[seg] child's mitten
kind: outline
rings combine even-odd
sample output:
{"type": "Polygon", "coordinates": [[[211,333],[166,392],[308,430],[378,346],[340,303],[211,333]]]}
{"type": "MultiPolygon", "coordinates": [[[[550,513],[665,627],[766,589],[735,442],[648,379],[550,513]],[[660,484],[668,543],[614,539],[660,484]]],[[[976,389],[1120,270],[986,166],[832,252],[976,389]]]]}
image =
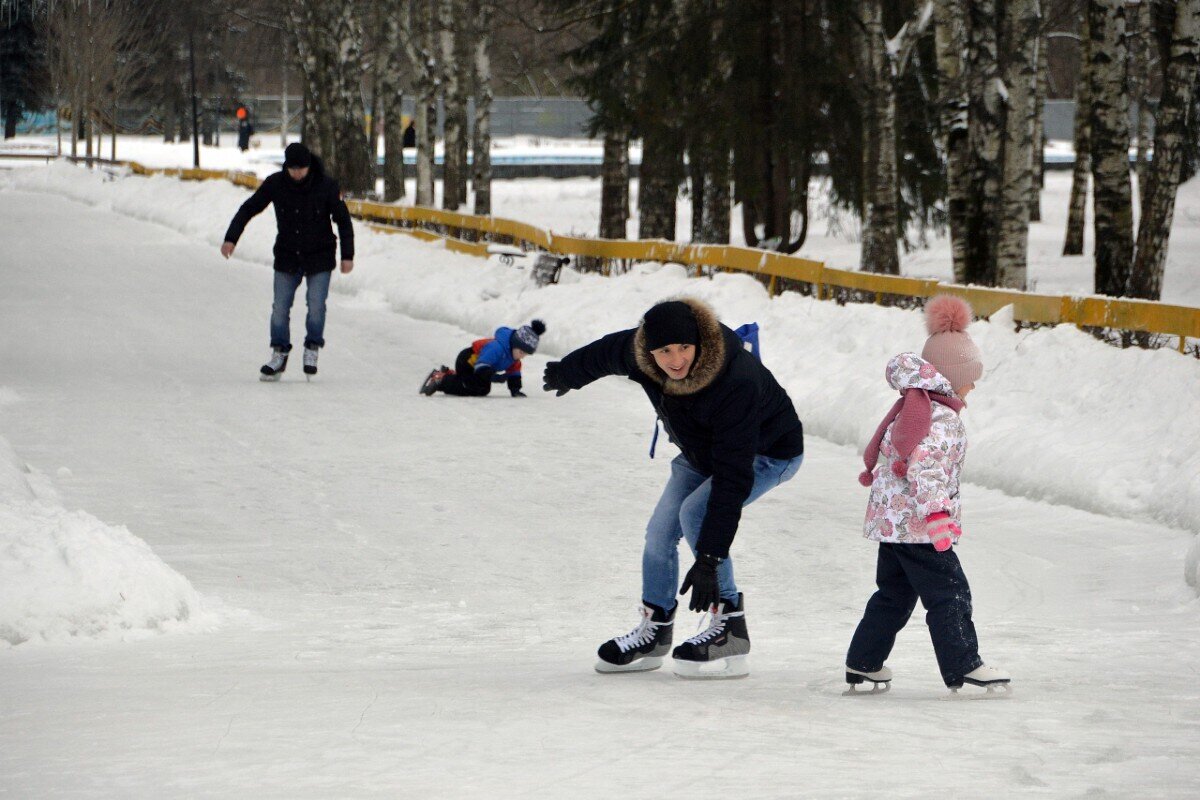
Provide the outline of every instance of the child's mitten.
{"type": "Polygon", "coordinates": [[[928,536],[936,551],[943,552],[950,549],[955,537],[961,536],[961,529],[958,523],[953,520],[947,512],[941,511],[931,515],[926,519],[928,536]]]}

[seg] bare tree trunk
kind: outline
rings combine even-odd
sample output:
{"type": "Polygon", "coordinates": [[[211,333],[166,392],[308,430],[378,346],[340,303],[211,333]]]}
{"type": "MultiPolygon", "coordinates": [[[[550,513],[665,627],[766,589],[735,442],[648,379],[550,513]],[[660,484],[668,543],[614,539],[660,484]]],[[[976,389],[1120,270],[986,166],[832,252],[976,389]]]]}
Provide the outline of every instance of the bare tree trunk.
{"type": "Polygon", "coordinates": [[[1069,200],[1068,217],[1064,240],[1063,255],[1082,255],[1083,251],[1087,204],[1091,171],[1091,128],[1090,119],[1092,99],[1090,26],[1086,12],[1081,19],[1079,66],[1076,86],[1073,140],[1074,159],[1072,187],[1069,200]]]}
{"type": "Polygon", "coordinates": [[[356,12],[356,0],[295,0],[286,7],[291,34],[296,38],[301,69],[305,76],[312,107],[305,108],[309,126],[317,134],[310,145],[324,160],[328,172],[348,192],[362,195],[374,191],[375,165],[371,162],[361,87],[365,71],[362,28],[356,12]]]}
{"type": "Polygon", "coordinates": [[[473,78],[475,105],[473,144],[472,187],[474,191],[474,213],[480,215],[491,215],[491,193],[492,171],[490,155],[491,144],[490,117],[493,95],[491,84],[491,67],[490,52],[493,35],[492,29],[494,9],[491,0],[473,0],[475,5],[474,23],[474,63],[473,78]]]}
{"type": "Polygon", "coordinates": [[[898,187],[896,157],[896,112],[892,65],[887,49],[881,0],[859,0],[858,8],[862,27],[859,49],[859,67],[864,99],[863,150],[862,269],[883,274],[899,274],[898,231],[898,187]]]}
{"type": "Polygon", "coordinates": [[[1093,101],[1090,117],[1094,191],[1095,291],[1100,294],[1123,296],[1127,290],[1132,267],[1133,251],[1132,195],[1128,153],[1130,144],[1129,125],[1129,98],[1126,83],[1125,9],[1123,0],[1088,0],[1088,10],[1091,44],[1091,86],[1093,101]]]}
{"type": "Polygon", "coordinates": [[[965,282],[994,287],[997,277],[997,222],[1001,217],[1001,205],[1003,109],[1000,88],[995,0],[978,0],[969,4],[969,122],[968,131],[970,159],[968,200],[966,218],[965,282]]]}
{"type": "Polygon", "coordinates": [[[968,150],[968,99],[966,91],[964,56],[967,44],[965,8],[958,0],[935,0],[935,44],[937,56],[939,92],[938,105],[947,181],[947,202],[954,278],[956,283],[964,283],[966,279],[966,217],[970,185],[967,172],[968,150]]]}
{"type": "Polygon", "coordinates": [[[1129,76],[1131,97],[1136,109],[1135,113],[1134,130],[1137,137],[1135,167],[1139,205],[1144,205],[1146,194],[1148,157],[1151,135],[1150,129],[1153,118],[1148,102],[1150,93],[1149,81],[1150,77],[1149,69],[1152,49],[1151,0],[1145,0],[1137,4],[1132,33],[1129,37],[1130,43],[1129,76]]]}
{"type": "Polygon", "coordinates": [[[440,49],[435,39],[434,0],[401,0],[400,25],[401,40],[414,71],[416,154],[416,205],[430,207],[435,205],[435,190],[434,181],[438,78],[437,55],[440,49]]]}
{"type": "Polygon", "coordinates": [[[731,175],[730,152],[727,143],[721,142],[712,150],[706,161],[703,188],[702,218],[699,230],[698,240],[705,243],[728,244],[730,239],[731,207],[731,175]]]}
{"type": "Polygon", "coordinates": [[[1044,127],[1045,102],[1048,88],[1048,42],[1045,29],[1045,22],[1044,18],[1039,32],[1038,47],[1037,72],[1033,113],[1033,166],[1034,174],[1029,203],[1029,221],[1040,222],[1042,218],[1041,211],[1041,193],[1044,187],[1046,137],[1044,127]]]}
{"type": "Polygon", "coordinates": [[[282,72],[281,107],[280,140],[281,148],[286,148],[288,143],[287,139],[289,122],[288,77],[288,68],[285,63],[281,71],[282,72]]]}
{"type": "Polygon", "coordinates": [[[687,151],[687,166],[689,189],[689,196],[691,207],[691,241],[696,242],[702,241],[702,227],[704,215],[704,210],[706,175],[702,156],[694,148],[687,151]]]}
{"type": "Polygon", "coordinates": [[[466,170],[466,164],[460,161],[461,145],[466,135],[466,105],[461,66],[458,58],[459,42],[462,36],[459,30],[462,11],[460,0],[438,0],[438,33],[442,68],[443,90],[442,95],[445,112],[443,170],[443,193],[442,208],[456,211],[466,199],[460,192],[466,170]]]}
{"type": "Polygon", "coordinates": [[[1004,155],[996,273],[997,285],[1021,290],[1026,289],[1028,237],[1030,198],[1034,191],[1033,168],[1033,140],[1038,58],[1041,21],[1038,0],[1007,0],[1002,21],[1005,57],[1002,78],[1007,88],[1007,106],[1004,135],[1004,155]]]}
{"type": "Polygon", "coordinates": [[[1178,0],[1175,8],[1165,80],[1158,110],[1154,141],[1153,160],[1149,169],[1137,239],[1137,254],[1130,283],[1130,296],[1153,300],[1160,299],[1162,282],[1178,184],[1184,151],[1187,116],[1192,105],[1197,73],[1200,68],[1200,0],[1178,0]]]}
{"type": "Polygon", "coordinates": [[[682,167],[682,143],[678,132],[664,126],[655,126],[646,131],[643,140],[643,154],[639,176],[639,194],[638,198],[639,218],[639,239],[661,239],[674,240],[676,235],[676,204],[682,167]]]}
{"type": "Polygon", "coordinates": [[[403,13],[402,0],[394,0],[380,4],[383,38],[379,82],[380,86],[384,152],[383,175],[383,202],[394,202],[405,196],[405,169],[403,148],[404,126],[402,113],[403,97],[401,85],[410,62],[407,44],[412,32],[408,27],[412,18],[403,13]]]}
{"type": "Polygon", "coordinates": [[[608,239],[625,239],[627,235],[627,223],[630,215],[629,206],[629,144],[627,131],[605,131],[601,183],[601,212],[599,236],[608,239]]]}
{"type": "Polygon", "coordinates": [[[405,182],[406,178],[403,148],[404,126],[402,114],[403,93],[391,81],[384,83],[383,110],[383,127],[384,153],[383,176],[383,202],[394,202],[405,196],[406,192],[405,182]]]}

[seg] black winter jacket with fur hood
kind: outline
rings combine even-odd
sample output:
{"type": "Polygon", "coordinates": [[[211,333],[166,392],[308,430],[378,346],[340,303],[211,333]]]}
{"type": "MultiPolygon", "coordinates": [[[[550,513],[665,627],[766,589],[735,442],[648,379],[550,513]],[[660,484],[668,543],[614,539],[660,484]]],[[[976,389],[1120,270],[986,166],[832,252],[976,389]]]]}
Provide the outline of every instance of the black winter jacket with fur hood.
{"type": "Polygon", "coordinates": [[[680,298],[691,307],[698,323],[700,342],[689,376],[679,381],[669,379],[646,348],[642,327],[613,333],[572,352],[561,360],[560,375],[566,387],[577,389],[607,375],[623,375],[641,385],[663,421],[669,436],[694,468],[712,477],[712,490],[697,546],[698,552],[726,558],[739,524],[743,504],[753,487],[755,456],[760,454],[785,460],[803,454],[803,429],[792,402],[770,371],[745,348],[735,332],[720,322],[711,307],[693,298],[680,298]]]}

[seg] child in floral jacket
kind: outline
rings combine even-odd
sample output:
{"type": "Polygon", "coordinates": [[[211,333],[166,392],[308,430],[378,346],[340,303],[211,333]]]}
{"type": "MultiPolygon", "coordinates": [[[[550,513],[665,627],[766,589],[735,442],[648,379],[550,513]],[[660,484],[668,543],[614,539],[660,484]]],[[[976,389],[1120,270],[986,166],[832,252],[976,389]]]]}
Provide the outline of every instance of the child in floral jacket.
{"type": "Polygon", "coordinates": [[[892,358],[886,369],[887,382],[902,395],[880,424],[864,454],[865,469],[858,479],[871,488],[864,528],[866,538],[879,542],[875,591],[855,632],[846,659],[846,681],[853,686],[867,681],[887,687],[892,672],[884,665],[898,634],[910,618],[919,597],[927,611],[926,617],[942,678],[954,690],[966,683],[982,686],[1009,682],[1008,673],[982,663],[972,619],[970,587],[953,547],[962,535],[959,478],[967,447],[966,431],[960,416],[966,396],[982,373],[981,354],[965,330],[971,319],[970,305],[956,297],[944,295],[932,299],[925,309],[930,335],[921,356],[904,352],[892,358]]]}

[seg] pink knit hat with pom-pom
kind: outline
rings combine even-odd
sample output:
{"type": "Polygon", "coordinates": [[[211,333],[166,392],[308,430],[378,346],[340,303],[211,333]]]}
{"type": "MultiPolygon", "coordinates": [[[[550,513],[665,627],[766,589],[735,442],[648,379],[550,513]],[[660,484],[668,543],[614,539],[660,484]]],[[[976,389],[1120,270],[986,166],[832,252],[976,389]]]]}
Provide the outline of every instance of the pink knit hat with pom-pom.
{"type": "Polygon", "coordinates": [[[929,362],[948,380],[955,391],[979,380],[983,371],[981,352],[966,332],[966,328],[972,321],[972,309],[966,301],[953,295],[937,295],[925,305],[926,325],[930,335],[922,351],[922,358],[929,362]]]}

